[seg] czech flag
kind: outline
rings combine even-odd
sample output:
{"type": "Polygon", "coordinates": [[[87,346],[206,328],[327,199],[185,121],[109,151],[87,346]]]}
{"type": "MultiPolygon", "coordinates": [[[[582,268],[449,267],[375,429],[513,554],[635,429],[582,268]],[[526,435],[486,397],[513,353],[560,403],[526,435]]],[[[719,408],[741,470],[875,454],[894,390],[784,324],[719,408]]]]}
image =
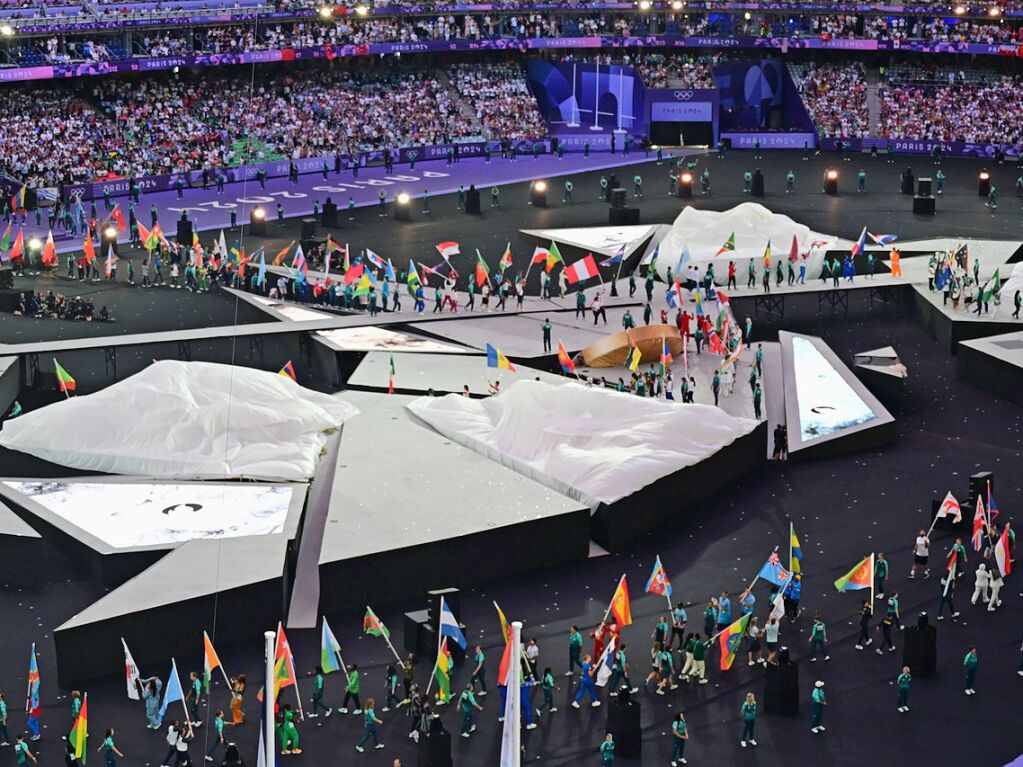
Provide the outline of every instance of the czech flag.
{"type": "Polygon", "coordinates": [[[620,631],[622,627],[632,624],[631,608],[626,577],[624,574],[618,584],[611,601],[610,610],[620,631]]]}
{"type": "Polygon", "coordinates": [[[488,343],[486,348],[487,358],[487,366],[491,368],[497,368],[510,370],[512,372],[517,372],[514,366],[510,361],[502,352],[488,343]]]}
{"type": "Polygon", "coordinates": [[[884,234],[876,235],[868,232],[868,236],[879,246],[885,246],[897,240],[898,236],[894,234],[884,234]]]}
{"type": "Polygon", "coordinates": [[[459,243],[454,241],[445,241],[436,245],[436,248],[442,257],[446,260],[455,255],[460,255],[459,243]]]}
{"type": "Polygon", "coordinates": [[[565,269],[565,276],[569,284],[574,284],[599,275],[597,265],[592,255],[588,255],[565,269]]]}
{"type": "Polygon", "coordinates": [[[870,554],[862,560],[845,575],[834,582],[835,588],[840,592],[859,590],[867,588],[871,588],[874,580],[874,555],[870,554]]]}
{"type": "Polygon", "coordinates": [[[857,242],[853,244],[850,252],[854,257],[861,254],[864,251],[867,231],[864,225],[857,242]]]}
{"type": "Polygon", "coordinates": [[[571,357],[567,352],[562,342],[559,339],[558,346],[558,359],[562,369],[563,373],[567,374],[571,373],[575,373],[575,365],[571,357]]]}
{"type": "Polygon", "coordinates": [[[645,592],[661,595],[670,598],[672,591],[672,587],[669,579],[658,555],[654,566],[645,588],[645,592]]]}
{"type": "Polygon", "coordinates": [[[725,671],[729,670],[733,662],[743,638],[746,634],[749,621],[752,613],[747,613],[733,623],[719,635],[719,646],[721,651],[720,670],[725,671]]]}
{"type": "Polygon", "coordinates": [[[292,362],[289,360],[278,372],[279,375],[289,378],[292,380],[297,382],[296,372],[292,362]]]}

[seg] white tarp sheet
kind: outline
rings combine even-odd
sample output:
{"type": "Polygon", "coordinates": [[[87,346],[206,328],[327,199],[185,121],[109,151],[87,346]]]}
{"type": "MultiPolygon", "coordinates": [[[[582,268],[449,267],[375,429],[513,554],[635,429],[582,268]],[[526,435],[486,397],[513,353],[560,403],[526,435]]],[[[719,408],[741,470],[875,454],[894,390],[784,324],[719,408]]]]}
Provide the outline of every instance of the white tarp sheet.
{"type": "Polygon", "coordinates": [[[202,362],[163,361],[156,362],[137,374],[90,395],[73,397],[7,421],[0,433],[0,445],[68,467],[95,472],[153,477],[217,479],[242,477],[257,479],[298,481],[310,479],[328,431],[359,412],[345,401],[300,386],[288,377],[244,367],[202,362]]]}
{"type": "Polygon", "coordinates": [[[475,400],[454,394],[438,398],[422,397],[408,404],[409,410],[443,435],[488,456],[592,507],[614,502],[674,472],[700,462],[755,428],[756,421],[731,416],[714,406],[665,402],[572,383],[557,386],[535,381],[517,381],[499,396],[475,400]]]}
{"type": "Polygon", "coordinates": [[[762,205],[755,203],[744,203],[725,211],[710,211],[687,206],[672,224],[670,231],[660,243],[656,268],[663,280],[669,267],[675,270],[684,249],[687,245],[693,262],[704,274],[708,262],[714,261],[716,281],[723,285],[727,279],[727,265],[729,260],[735,261],[738,268],[738,281],[745,286],[747,273],[746,266],[749,259],[755,259],[758,287],[762,276],[763,256],[769,240],[772,248],[772,270],[779,259],[787,263],[794,234],[801,254],[809,252],[807,264],[807,279],[817,279],[820,274],[824,251],[841,243],[837,237],[818,233],[784,215],[774,213],[762,205]],[[717,252],[734,231],[736,251],[723,253],[715,258],[717,252]],[[827,243],[811,250],[811,245],[816,242],[827,243]]]}

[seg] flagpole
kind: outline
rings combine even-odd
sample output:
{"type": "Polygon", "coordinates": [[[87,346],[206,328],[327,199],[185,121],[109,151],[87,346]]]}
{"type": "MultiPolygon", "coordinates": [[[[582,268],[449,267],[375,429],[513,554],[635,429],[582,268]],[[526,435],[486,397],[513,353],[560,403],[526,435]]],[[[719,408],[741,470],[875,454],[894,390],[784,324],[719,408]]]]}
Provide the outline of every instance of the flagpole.
{"type": "Polygon", "coordinates": [[[793,572],[793,549],[792,544],[793,532],[794,528],[792,523],[790,519],[789,544],[789,572],[793,572]]]}
{"type": "Polygon", "coordinates": [[[870,556],[871,566],[871,577],[870,596],[871,616],[874,612],[875,590],[876,579],[874,576],[874,555],[872,552],[870,556]]]}
{"type": "Polygon", "coordinates": [[[176,677],[178,678],[178,686],[182,693],[181,703],[185,714],[185,720],[188,725],[190,738],[193,734],[193,731],[191,717],[187,707],[183,691],[180,686],[180,674],[176,666],[176,659],[172,656],[172,668],[176,677]]]}
{"type": "Polygon", "coordinates": [[[265,758],[264,764],[268,766],[276,764],[276,760],[274,736],[275,731],[274,724],[274,707],[275,703],[274,686],[274,674],[276,634],[272,631],[264,631],[265,656],[264,711],[263,732],[264,742],[262,746],[264,750],[265,758]]]}

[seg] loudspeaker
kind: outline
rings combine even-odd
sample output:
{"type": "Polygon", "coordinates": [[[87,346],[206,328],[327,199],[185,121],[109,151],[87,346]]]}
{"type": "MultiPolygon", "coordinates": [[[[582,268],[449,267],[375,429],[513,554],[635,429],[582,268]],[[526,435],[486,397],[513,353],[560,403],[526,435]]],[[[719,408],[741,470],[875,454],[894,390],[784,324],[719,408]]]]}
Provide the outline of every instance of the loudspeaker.
{"type": "Polygon", "coordinates": [[[911,169],[907,169],[901,176],[901,186],[900,190],[903,195],[914,195],[914,184],[915,178],[911,169]]]}
{"type": "Polygon", "coordinates": [[[936,673],[937,651],[937,627],[927,624],[907,627],[903,634],[903,665],[908,666],[914,676],[927,677],[933,677],[936,673]]]}
{"type": "Polygon", "coordinates": [[[765,183],[763,173],[758,169],[753,173],[752,184],[752,196],[763,198],[765,195],[765,189],[764,191],[765,183]]]}
{"type": "Polygon", "coordinates": [[[629,697],[626,703],[616,700],[607,704],[607,729],[613,736],[615,744],[615,755],[622,757],[641,757],[642,743],[642,731],[640,723],[640,716],[641,708],[640,703],[629,697]]]}
{"type": "Polygon", "coordinates": [[[917,195],[913,199],[913,213],[923,215],[935,215],[936,211],[936,202],[934,197],[925,197],[917,195]]]}
{"type": "Polygon", "coordinates": [[[991,185],[990,175],[985,169],[980,172],[978,183],[978,196],[987,198],[989,194],[991,185]]]}
{"type": "Polygon", "coordinates": [[[443,726],[437,727],[433,726],[440,722],[440,718],[431,719],[431,727],[429,732],[420,735],[417,751],[417,767],[452,767],[451,746],[451,733],[443,729],[443,726]]]}
{"type": "Polygon", "coordinates": [[[466,200],[465,213],[478,215],[481,211],[480,204],[480,194],[478,189],[469,189],[466,193],[466,200]]]}
{"type": "Polygon", "coordinates": [[[337,207],[334,203],[329,200],[324,203],[321,215],[321,225],[327,228],[335,228],[338,226],[337,207]]]}
{"type": "Polygon", "coordinates": [[[436,645],[428,631],[430,620],[428,609],[404,613],[404,649],[408,652],[414,653],[420,657],[427,657],[436,652],[436,645]]]}
{"type": "Polygon", "coordinates": [[[190,247],[193,240],[193,226],[191,221],[183,218],[178,220],[176,234],[176,241],[186,247],[190,247]]]}
{"type": "Polygon", "coordinates": [[[932,195],[932,190],[933,180],[928,177],[922,177],[917,180],[917,194],[922,197],[927,197],[932,195]]]}
{"type": "Polygon", "coordinates": [[[222,767],[244,767],[244,761],[237,746],[234,742],[230,742],[225,745],[225,754],[222,763],[222,767]]]}
{"type": "Polygon", "coordinates": [[[623,188],[617,187],[610,190],[610,203],[612,208],[620,209],[625,207],[627,196],[627,191],[623,188]]]}
{"type": "Polygon", "coordinates": [[[317,220],[313,217],[301,219],[301,231],[300,240],[308,240],[315,239],[317,228],[317,220]]]}
{"type": "Polygon", "coordinates": [[[460,600],[460,590],[452,587],[451,588],[439,589],[428,591],[426,596],[429,606],[429,612],[431,621],[437,622],[439,620],[440,600],[443,597],[447,606],[451,611],[457,623],[461,621],[460,600]]]}
{"type": "Polygon", "coordinates": [[[621,208],[611,207],[609,210],[609,225],[638,225],[640,222],[640,210],[637,208],[621,208]]]}
{"type": "Polygon", "coordinates": [[[829,171],[828,172],[825,178],[825,193],[834,196],[839,194],[838,186],[838,171],[829,171]],[[834,173],[834,176],[830,176],[832,172],[834,173]]]}
{"type": "Polygon", "coordinates": [[[765,713],[793,716],[799,713],[799,668],[797,664],[790,663],[777,665],[769,663],[766,668],[765,686],[763,696],[765,713]]]}

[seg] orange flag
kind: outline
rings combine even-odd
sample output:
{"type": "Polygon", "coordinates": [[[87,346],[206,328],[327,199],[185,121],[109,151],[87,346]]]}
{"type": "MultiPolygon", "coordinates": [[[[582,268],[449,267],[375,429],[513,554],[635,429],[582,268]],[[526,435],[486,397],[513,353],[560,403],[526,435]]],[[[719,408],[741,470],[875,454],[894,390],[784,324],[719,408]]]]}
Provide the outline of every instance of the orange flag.
{"type": "Polygon", "coordinates": [[[46,267],[55,267],[57,264],[55,245],[52,233],[52,230],[50,230],[42,253],[41,260],[42,265],[46,267]]]}

